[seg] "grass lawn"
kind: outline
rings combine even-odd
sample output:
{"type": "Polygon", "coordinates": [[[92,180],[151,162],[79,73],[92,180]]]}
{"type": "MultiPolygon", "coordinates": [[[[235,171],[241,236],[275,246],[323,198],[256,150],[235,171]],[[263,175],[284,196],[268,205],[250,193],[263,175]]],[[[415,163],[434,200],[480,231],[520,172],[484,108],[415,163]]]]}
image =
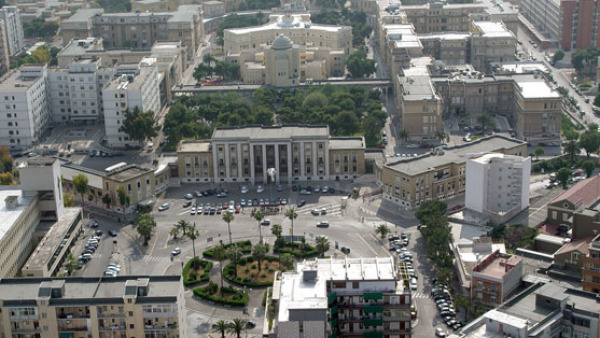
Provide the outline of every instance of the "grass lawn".
{"type": "Polygon", "coordinates": [[[264,260],[261,265],[261,271],[258,270],[258,265],[256,261],[242,265],[237,265],[237,277],[243,281],[248,279],[253,282],[272,282],[273,280],[274,273],[278,268],[278,261],[270,261],[264,260]]]}

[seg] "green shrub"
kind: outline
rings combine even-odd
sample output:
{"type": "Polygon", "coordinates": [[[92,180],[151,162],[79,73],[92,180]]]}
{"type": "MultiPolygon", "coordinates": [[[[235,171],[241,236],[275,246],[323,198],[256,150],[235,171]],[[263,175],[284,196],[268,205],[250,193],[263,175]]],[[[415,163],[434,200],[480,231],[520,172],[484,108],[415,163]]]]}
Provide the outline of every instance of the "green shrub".
{"type": "MultiPolygon", "coordinates": [[[[223,244],[224,248],[227,249],[232,246],[236,245],[241,248],[241,250],[244,254],[248,254],[252,252],[251,251],[252,244],[250,240],[244,240],[246,241],[233,242],[235,243],[227,244],[223,244]]],[[[203,257],[207,258],[214,259],[213,251],[214,247],[213,247],[203,251],[203,257]]]]}
{"type": "Polygon", "coordinates": [[[254,263],[251,267],[251,269],[254,269],[252,270],[257,269],[257,265],[255,264],[254,263]]]}
{"type": "Polygon", "coordinates": [[[247,267],[244,271],[246,272],[244,273],[249,273],[250,271],[249,267],[248,269],[247,267]]]}
{"type": "Polygon", "coordinates": [[[269,268],[268,271],[272,273],[276,270],[273,268],[269,268]]]}
{"type": "Polygon", "coordinates": [[[267,277],[266,273],[263,273],[261,276],[261,278],[266,278],[267,277]]]}
{"type": "Polygon", "coordinates": [[[217,303],[229,305],[234,306],[245,306],[248,301],[248,292],[243,290],[236,289],[231,287],[222,287],[223,294],[233,295],[232,299],[222,298],[218,296],[218,287],[216,283],[210,282],[208,286],[201,288],[195,288],[193,292],[195,296],[217,303]]]}
{"type": "Polygon", "coordinates": [[[212,262],[196,258],[195,261],[192,257],[185,265],[182,272],[183,282],[184,286],[188,286],[200,283],[208,282],[210,278],[209,272],[212,267],[212,262]],[[204,273],[200,274],[199,275],[199,271],[192,269],[192,264],[196,265],[199,269],[204,270],[204,273]]]}
{"type": "Polygon", "coordinates": [[[251,273],[250,276],[251,280],[252,279],[256,276],[255,273],[251,273]]]}
{"type": "Polygon", "coordinates": [[[319,254],[316,248],[310,245],[306,244],[304,251],[300,250],[301,243],[295,242],[293,250],[289,245],[289,242],[287,242],[288,246],[274,248],[274,252],[282,254],[289,253],[298,258],[305,258],[317,256],[319,254]]]}
{"type": "Polygon", "coordinates": [[[262,302],[263,303],[261,303],[264,308],[266,306],[266,302],[268,294],[268,290],[269,292],[268,288],[267,291],[266,289],[263,295],[262,302]]]}
{"type": "Polygon", "coordinates": [[[251,256],[250,256],[246,258],[247,263],[252,263],[254,262],[254,258],[251,256]]]}
{"type": "MultiPolygon", "coordinates": [[[[257,287],[272,286],[272,281],[258,282],[251,281],[249,280],[245,281],[240,277],[234,277],[233,263],[230,263],[225,266],[224,271],[223,277],[229,282],[236,285],[252,287],[257,287]]],[[[251,278],[253,278],[256,276],[254,274],[250,274],[251,278]]]]}

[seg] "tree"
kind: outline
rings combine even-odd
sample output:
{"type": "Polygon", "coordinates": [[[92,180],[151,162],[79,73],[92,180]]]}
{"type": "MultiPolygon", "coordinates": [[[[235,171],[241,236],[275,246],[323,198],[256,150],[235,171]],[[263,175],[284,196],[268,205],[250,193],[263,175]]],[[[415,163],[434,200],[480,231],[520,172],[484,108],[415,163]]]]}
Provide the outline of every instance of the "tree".
{"type": "Polygon", "coordinates": [[[119,202],[119,203],[123,209],[124,208],[127,206],[128,202],[128,195],[125,187],[123,186],[119,186],[121,187],[117,188],[117,194],[119,202]]]}
{"type": "Polygon", "coordinates": [[[140,236],[144,239],[143,246],[147,246],[156,226],[156,223],[152,215],[147,213],[140,213],[136,218],[133,224],[133,226],[137,231],[140,236]]]}
{"type": "Polygon", "coordinates": [[[169,233],[171,235],[172,235],[174,240],[176,240],[178,235],[180,231],[179,226],[178,228],[175,224],[171,229],[169,233]]]}
{"type": "Polygon", "coordinates": [[[553,55],[552,62],[553,65],[564,58],[565,54],[562,50],[559,50],[553,55]]]}
{"type": "Polygon", "coordinates": [[[593,102],[594,106],[600,106],[600,93],[598,93],[595,97],[593,102]]]}
{"type": "Polygon", "coordinates": [[[210,53],[203,55],[203,63],[209,64],[207,65],[210,66],[212,62],[215,62],[216,60],[210,53]]]}
{"type": "Polygon", "coordinates": [[[65,194],[64,192],[64,197],[63,201],[64,207],[73,207],[74,203],[74,196],[71,194],[67,192],[65,194]]]}
{"type": "Polygon", "coordinates": [[[543,147],[539,146],[537,146],[536,148],[535,146],[534,152],[536,156],[536,160],[540,158],[538,157],[544,155],[545,151],[543,147]]]}
{"type": "Polygon", "coordinates": [[[68,275],[71,275],[73,271],[77,269],[79,266],[78,267],[78,262],[77,260],[72,253],[69,253],[66,260],[65,265],[67,272],[68,275]]]}
{"type": "Polygon", "coordinates": [[[213,257],[217,260],[219,261],[220,274],[221,282],[221,293],[222,295],[223,283],[223,260],[225,260],[227,256],[227,252],[222,243],[221,244],[214,248],[213,251],[213,257]]]}
{"type": "Polygon", "coordinates": [[[234,264],[235,269],[234,270],[234,275],[237,279],[237,267],[239,259],[243,256],[243,252],[241,248],[234,244],[233,246],[229,247],[227,254],[228,254],[228,258],[232,260],[234,264]]]}
{"type": "Polygon", "coordinates": [[[261,243],[263,242],[261,226],[261,223],[264,218],[264,214],[259,210],[254,213],[253,217],[258,223],[259,234],[260,242],[261,243]]]}
{"type": "Polygon", "coordinates": [[[110,209],[112,201],[110,194],[106,193],[102,198],[102,203],[107,207],[105,208],[110,209]]]}
{"type": "Polygon", "coordinates": [[[359,129],[359,121],[354,112],[350,111],[341,111],[336,115],[335,123],[336,127],[335,134],[342,135],[351,135],[356,133],[359,129]]]}
{"type": "Polygon", "coordinates": [[[229,241],[231,245],[232,242],[232,236],[231,232],[230,223],[235,219],[234,215],[230,211],[226,211],[223,215],[222,217],[223,221],[227,223],[229,236],[229,241]]]}
{"type": "Polygon", "coordinates": [[[564,149],[566,153],[567,153],[569,157],[570,163],[574,163],[575,158],[579,153],[580,152],[580,148],[578,142],[571,140],[565,145],[564,149]]]}
{"type": "Polygon", "coordinates": [[[208,65],[203,64],[205,63],[200,63],[194,70],[193,74],[194,80],[195,78],[197,82],[201,82],[202,79],[205,78],[213,73],[214,69],[208,65]]]}
{"type": "Polygon", "coordinates": [[[589,159],[591,154],[597,152],[600,148],[600,133],[598,132],[596,127],[595,129],[587,131],[580,136],[579,146],[585,150],[586,152],[587,159],[589,159]]]}
{"type": "Polygon", "coordinates": [[[247,326],[247,322],[244,320],[236,318],[237,319],[233,319],[233,321],[228,324],[228,333],[235,334],[237,338],[241,338],[241,333],[247,326]]]}
{"type": "Polygon", "coordinates": [[[13,171],[14,163],[14,161],[12,157],[8,154],[2,154],[1,158],[2,158],[1,166],[1,170],[4,172],[5,172],[9,173],[13,171]]]}
{"type": "Polygon", "coordinates": [[[122,125],[119,129],[120,132],[123,132],[128,135],[130,139],[135,140],[142,144],[147,140],[157,136],[158,129],[155,125],[154,118],[154,112],[150,111],[141,111],[137,106],[131,111],[128,109],[123,112],[125,118],[122,123],[122,125]]]}
{"type": "Polygon", "coordinates": [[[479,124],[480,124],[482,128],[493,127],[494,127],[494,122],[493,118],[489,113],[485,112],[477,116],[477,120],[479,124]]]}
{"type": "Polygon", "coordinates": [[[196,262],[196,257],[197,259],[195,248],[195,241],[199,236],[199,232],[196,230],[195,223],[192,225],[188,226],[187,232],[186,235],[188,238],[192,240],[193,250],[193,254],[194,262],[196,262]]]}
{"type": "Polygon", "coordinates": [[[316,248],[322,258],[324,255],[330,248],[330,246],[328,238],[324,236],[317,236],[316,239],[316,248]]]}
{"type": "Polygon", "coordinates": [[[405,129],[404,129],[399,132],[399,136],[402,140],[406,142],[409,138],[409,132],[405,129]]]}
{"type": "Polygon", "coordinates": [[[572,173],[570,169],[568,168],[562,168],[558,170],[557,175],[557,180],[562,183],[563,189],[565,189],[567,188],[567,183],[572,173]]]}
{"type": "Polygon", "coordinates": [[[581,50],[577,50],[572,56],[571,61],[574,68],[579,72],[584,68],[585,51],[581,50]]]}
{"type": "Polygon", "coordinates": [[[286,209],[284,216],[287,218],[291,221],[291,243],[293,249],[294,235],[294,220],[298,217],[298,213],[297,213],[295,208],[293,207],[286,209]]]}
{"type": "Polygon", "coordinates": [[[220,320],[213,324],[212,323],[212,328],[213,332],[222,334],[221,335],[221,338],[225,338],[225,334],[228,329],[229,326],[228,323],[223,320],[220,320]]]}
{"type": "Polygon", "coordinates": [[[380,236],[381,240],[385,239],[385,238],[390,232],[390,228],[385,224],[381,224],[377,226],[375,230],[375,234],[380,236]]]}
{"type": "Polygon", "coordinates": [[[587,160],[582,163],[582,167],[585,171],[588,178],[592,176],[594,171],[596,167],[595,162],[594,162],[590,160],[587,160]]]}
{"type": "Polygon", "coordinates": [[[260,243],[258,243],[252,247],[252,257],[257,261],[258,267],[258,271],[261,271],[261,264],[266,255],[266,246],[260,243]]]}
{"type": "Polygon", "coordinates": [[[376,71],[375,61],[371,59],[366,59],[366,55],[363,49],[361,48],[351,54],[346,62],[346,66],[352,77],[357,78],[362,78],[368,76],[372,74],[376,71]]]}
{"type": "Polygon", "coordinates": [[[280,224],[275,224],[272,226],[271,233],[276,236],[276,242],[275,246],[281,246],[281,243],[282,227],[280,224]]]}
{"type": "Polygon", "coordinates": [[[82,207],[83,209],[85,204],[84,199],[85,195],[88,190],[88,177],[83,174],[78,174],[73,177],[73,184],[76,192],[80,194],[82,207]]]}
{"type": "Polygon", "coordinates": [[[280,259],[280,264],[287,268],[288,269],[293,269],[295,260],[291,253],[286,253],[282,255],[280,259]]]}
{"type": "Polygon", "coordinates": [[[13,177],[11,173],[10,172],[6,172],[4,173],[0,173],[0,185],[12,185],[13,183],[13,177]]]}

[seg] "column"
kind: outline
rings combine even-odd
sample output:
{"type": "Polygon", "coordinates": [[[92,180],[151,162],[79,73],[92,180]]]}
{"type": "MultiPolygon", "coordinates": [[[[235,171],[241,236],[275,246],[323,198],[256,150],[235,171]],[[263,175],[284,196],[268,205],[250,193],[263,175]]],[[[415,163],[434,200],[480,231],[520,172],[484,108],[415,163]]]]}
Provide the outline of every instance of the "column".
{"type": "Polygon", "coordinates": [[[329,149],[328,140],[325,140],[324,145],[324,159],[325,163],[324,167],[326,180],[329,180],[330,178],[330,170],[329,153],[329,149]]]}
{"type": "Polygon", "coordinates": [[[262,144],[262,159],[263,183],[266,184],[267,182],[267,168],[268,170],[266,163],[266,144],[262,144]]]}
{"type": "Polygon", "coordinates": [[[275,144],[275,160],[276,178],[276,183],[279,183],[280,181],[279,162],[279,144],[275,144]]]}
{"type": "Polygon", "coordinates": [[[250,177],[251,183],[253,186],[255,183],[255,173],[254,154],[254,148],[252,143],[249,143],[250,168],[250,172],[251,178],[250,177]]]}
{"type": "Polygon", "coordinates": [[[224,145],[224,156],[225,162],[224,160],[225,166],[225,181],[228,182],[229,182],[231,178],[230,175],[230,162],[229,145],[230,144],[226,143],[224,145]]]}
{"type": "Polygon", "coordinates": [[[241,143],[238,143],[237,146],[237,160],[238,176],[238,180],[239,180],[243,181],[242,176],[242,172],[243,160],[241,150],[241,143]]]}
{"type": "Polygon", "coordinates": [[[312,164],[313,168],[312,172],[313,176],[317,177],[318,176],[318,172],[317,168],[318,164],[317,149],[317,142],[312,142],[312,148],[313,146],[312,153],[312,164]]]}
{"type": "Polygon", "coordinates": [[[305,149],[304,146],[304,142],[299,142],[300,150],[300,170],[301,172],[300,177],[305,177],[305,158],[304,153],[305,149]]]}
{"type": "Polygon", "coordinates": [[[288,184],[291,184],[293,180],[292,177],[292,148],[290,143],[287,143],[287,155],[288,173],[288,184]]]}
{"type": "Polygon", "coordinates": [[[218,161],[217,150],[218,146],[217,144],[213,144],[212,150],[213,154],[213,182],[218,182],[218,161]]]}

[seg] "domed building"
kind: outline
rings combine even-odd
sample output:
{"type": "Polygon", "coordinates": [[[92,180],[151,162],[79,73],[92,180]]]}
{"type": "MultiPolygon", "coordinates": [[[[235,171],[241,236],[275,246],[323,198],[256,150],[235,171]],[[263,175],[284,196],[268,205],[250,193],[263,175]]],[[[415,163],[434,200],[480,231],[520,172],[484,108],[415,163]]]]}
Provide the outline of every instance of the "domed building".
{"type": "Polygon", "coordinates": [[[299,82],[300,57],[299,46],[294,44],[288,37],[283,34],[279,34],[270,45],[264,49],[265,71],[265,84],[281,87],[297,85],[299,82]]]}

